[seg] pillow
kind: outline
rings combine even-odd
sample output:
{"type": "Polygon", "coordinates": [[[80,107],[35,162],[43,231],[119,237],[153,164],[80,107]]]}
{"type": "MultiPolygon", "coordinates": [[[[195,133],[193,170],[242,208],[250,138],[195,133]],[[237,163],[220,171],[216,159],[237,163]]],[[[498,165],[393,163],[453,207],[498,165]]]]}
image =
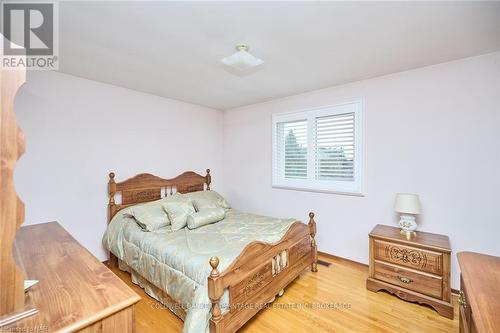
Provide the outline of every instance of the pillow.
{"type": "Polygon", "coordinates": [[[206,198],[201,198],[193,201],[193,204],[197,212],[200,212],[201,210],[217,208],[223,208],[219,206],[218,207],[217,203],[212,200],[210,200],[206,198]]]}
{"type": "Polygon", "coordinates": [[[214,208],[208,208],[203,210],[187,216],[187,227],[190,229],[195,229],[199,227],[220,221],[225,218],[225,210],[221,207],[214,208]]]}
{"type": "Polygon", "coordinates": [[[145,231],[155,231],[164,227],[170,224],[170,221],[162,206],[163,203],[173,201],[183,200],[182,195],[176,193],[176,194],[157,200],[150,202],[134,205],[126,208],[122,211],[123,216],[134,218],[135,222],[145,231]]]}
{"type": "Polygon", "coordinates": [[[187,223],[187,219],[188,215],[195,213],[195,210],[191,202],[192,201],[176,201],[174,202],[167,202],[163,204],[163,208],[167,214],[171,224],[172,231],[176,231],[181,229],[185,227],[187,223]]]}
{"type": "Polygon", "coordinates": [[[133,207],[126,212],[123,213],[124,215],[133,217],[137,224],[145,231],[154,231],[166,226],[170,224],[170,221],[167,215],[163,209],[149,205],[141,205],[133,207]]]}
{"type": "MultiPolygon", "coordinates": [[[[210,191],[199,191],[182,194],[185,199],[192,201],[210,201],[211,203],[210,208],[216,207],[221,207],[225,209],[230,209],[231,207],[227,202],[221,195],[214,191],[208,190],[210,191]]],[[[209,208],[205,206],[204,208],[209,208]]]]}

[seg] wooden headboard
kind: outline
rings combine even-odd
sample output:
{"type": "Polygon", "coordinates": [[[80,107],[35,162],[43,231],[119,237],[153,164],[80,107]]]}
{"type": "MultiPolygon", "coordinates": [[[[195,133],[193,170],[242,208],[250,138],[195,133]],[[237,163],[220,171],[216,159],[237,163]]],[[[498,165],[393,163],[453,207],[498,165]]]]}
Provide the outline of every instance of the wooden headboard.
{"type": "Polygon", "coordinates": [[[108,223],[118,211],[126,207],[136,204],[157,200],[163,197],[174,194],[175,192],[184,193],[197,191],[210,190],[211,178],[210,169],[207,169],[205,177],[192,171],[187,171],[176,177],[171,179],[164,179],[148,173],[139,174],[122,182],[115,182],[115,172],[109,173],[108,192],[109,196],[108,211],[108,223]],[[121,203],[117,204],[115,201],[115,194],[121,194],[121,203]],[[162,189],[164,194],[162,197],[162,189]]]}

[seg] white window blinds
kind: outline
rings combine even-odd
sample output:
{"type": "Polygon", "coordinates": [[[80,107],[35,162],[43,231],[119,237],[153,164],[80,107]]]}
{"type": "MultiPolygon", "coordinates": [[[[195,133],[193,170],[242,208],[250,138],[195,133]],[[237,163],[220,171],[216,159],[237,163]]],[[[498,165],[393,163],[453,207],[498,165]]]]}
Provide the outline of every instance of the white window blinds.
{"type": "Polygon", "coordinates": [[[315,178],[321,180],[329,180],[350,181],[354,181],[354,152],[355,148],[354,125],[355,117],[354,113],[342,114],[315,118],[314,134],[313,135],[315,142],[315,178]]]}
{"type": "Polygon", "coordinates": [[[298,189],[337,192],[356,194],[362,194],[363,157],[362,132],[362,103],[358,101],[340,105],[305,111],[273,115],[273,186],[298,189]]]}
{"type": "Polygon", "coordinates": [[[307,120],[301,120],[297,121],[283,122],[278,123],[278,138],[279,142],[277,147],[278,161],[278,171],[280,172],[280,176],[289,179],[306,179],[308,170],[307,166],[308,162],[307,157],[307,143],[308,139],[307,126],[307,120]]]}

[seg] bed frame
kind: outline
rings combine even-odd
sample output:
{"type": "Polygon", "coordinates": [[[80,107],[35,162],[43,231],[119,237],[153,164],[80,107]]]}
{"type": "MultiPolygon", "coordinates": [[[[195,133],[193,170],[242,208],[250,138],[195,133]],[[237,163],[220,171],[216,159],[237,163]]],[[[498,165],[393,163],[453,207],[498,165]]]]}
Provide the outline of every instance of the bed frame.
{"type": "MultiPolygon", "coordinates": [[[[208,279],[208,295],[212,304],[211,310],[210,333],[235,332],[278,294],[281,295],[285,287],[304,271],[309,266],[312,272],[317,272],[317,246],[315,241],[316,225],[312,211],[309,215],[309,221],[307,225],[299,221],[294,222],[280,241],[272,245],[257,241],[248,244],[241,253],[225,271],[219,272],[218,268],[219,260],[216,256],[209,259],[209,263],[212,269],[208,279]],[[219,302],[226,288],[229,288],[229,310],[222,315],[219,302]],[[284,253],[286,261],[282,259],[284,253]]],[[[207,169],[205,177],[189,170],[172,179],[165,179],[149,174],[143,173],[121,182],[115,182],[115,175],[112,171],[109,175],[108,190],[109,197],[108,210],[108,223],[119,210],[135,204],[156,200],[176,192],[183,193],[206,190],[210,190],[211,178],[210,169],[207,169]],[[117,204],[114,199],[116,194],[121,194],[121,203],[117,204]]],[[[117,266],[117,258],[109,252],[109,263],[112,268],[117,266]]]]}

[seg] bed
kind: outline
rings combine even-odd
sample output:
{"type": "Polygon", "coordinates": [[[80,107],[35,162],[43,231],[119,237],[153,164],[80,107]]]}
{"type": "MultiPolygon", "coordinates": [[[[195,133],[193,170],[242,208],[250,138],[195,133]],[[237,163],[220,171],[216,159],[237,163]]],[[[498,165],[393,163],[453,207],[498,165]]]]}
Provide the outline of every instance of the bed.
{"type": "Polygon", "coordinates": [[[140,174],[121,182],[116,182],[114,173],[109,174],[108,227],[102,241],[109,252],[109,265],[130,272],[133,283],[139,284],[151,296],[155,298],[184,320],[184,332],[235,332],[277,295],[281,295],[285,287],[309,266],[312,272],[317,272],[317,247],[315,242],[316,226],[313,212],[309,213],[309,224],[291,219],[280,219],[241,212],[225,206],[225,216],[222,221],[191,230],[187,228],[173,231],[166,227],[146,233],[127,212],[137,206],[155,206],[180,195],[187,200],[216,192],[210,191],[211,177],[209,168],[205,176],[189,171],[171,179],[165,179],[149,174],[140,174]]]}

